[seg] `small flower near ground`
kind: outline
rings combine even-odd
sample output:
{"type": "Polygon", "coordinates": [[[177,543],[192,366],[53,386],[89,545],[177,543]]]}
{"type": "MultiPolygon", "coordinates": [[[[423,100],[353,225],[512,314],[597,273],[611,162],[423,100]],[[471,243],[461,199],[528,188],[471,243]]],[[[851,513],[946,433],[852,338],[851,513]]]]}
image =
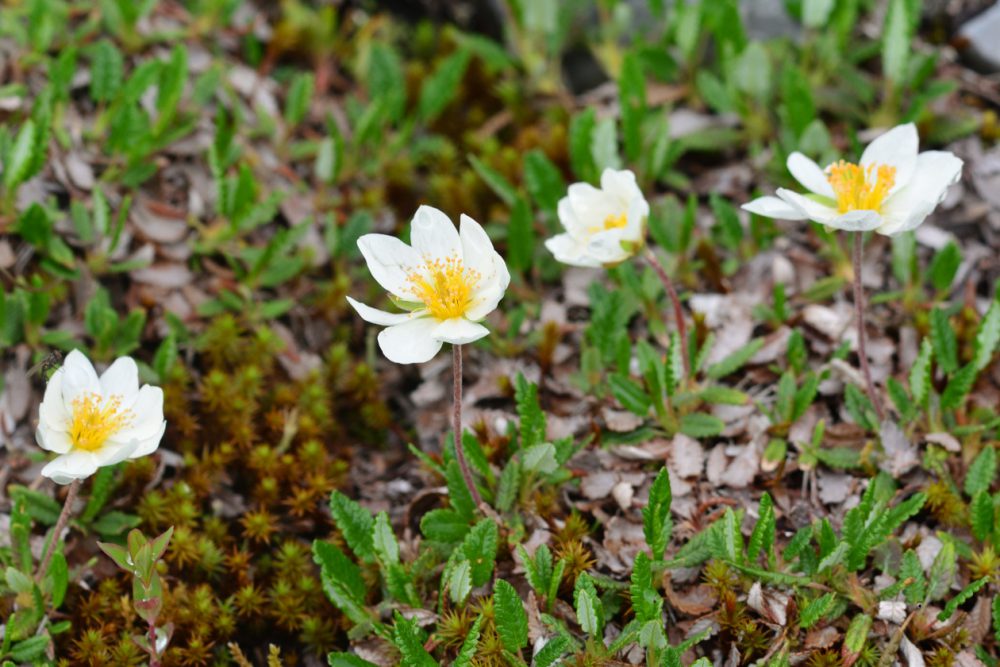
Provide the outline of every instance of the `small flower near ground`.
{"type": "Polygon", "coordinates": [[[601,189],[596,188],[587,183],[576,183],[569,186],[568,193],[558,204],[558,216],[566,232],[546,240],[546,246],[558,261],[572,266],[589,267],[611,266],[623,262],[637,252],[644,244],[645,227],[649,212],[649,206],[638,186],[633,171],[605,169],[601,177],[601,189]]]}
{"type": "Polygon", "coordinates": [[[163,393],[160,388],[147,385],[139,387],[137,365],[130,357],[119,357],[99,378],[91,363],[81,351],[74,350],[67,356],[63,365],[50,377],[40,409],[36,439],[41,448],[57,453],[57,457],[44,467],[41,474],[61,485],[89,477],[100,467],[147,455],[156,450],[166,427],[163,412],[163,393]]]}
{"type": "Polygon", "coordinates": [[[874,231],[886,235],[893,235],[917,228],[943,199],[949,186],[957,182],[960,176],[963,162],[952,153],[943,151],[918,152],[919,137],[915,126],[911,123],[898,126],[879,136],[866,148],[857,164],[839,161],[823,169],[803,154],[795,152],[788,157],[787,166],[791,174],[810,192],[805,195],[785,189],[778,189],[775,196],[764,196],[744,205],[743,209],[762,216],[791,220],[809,219],[836,229],[851,231],[874,231]]]}
{"type": "Polygon", "coordinates": [[[445,342],[457,345],[473,342],[490,333],[480,322],[497,307],[510,281],[510,275],[503,259],[495,250],[487,234],[477,222],[463,214],[458,231],[444,212],[429,206],[421,206],[411,222],[411,246],[394,237],[380,234],[367,234],[358,239],[358,245],[375,280],[388,291],[394,303],[408,312],[392,313],[373,308],[348,297],[348,301],[365,321],[386,327],[378,336],[379,347],[387,358],[396,363],[423,363],[433,358],[445,342]]]}

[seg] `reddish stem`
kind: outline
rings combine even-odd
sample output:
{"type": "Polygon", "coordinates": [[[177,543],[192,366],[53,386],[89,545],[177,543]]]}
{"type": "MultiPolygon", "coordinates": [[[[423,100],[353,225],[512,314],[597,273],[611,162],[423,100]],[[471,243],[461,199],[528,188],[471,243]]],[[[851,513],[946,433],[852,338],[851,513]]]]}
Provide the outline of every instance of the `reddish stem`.
{"type": "Polygon", "coordinates": [[[53,531],[52,538],[44,555],[37,574],[37,581],[41,582],[44,578],[48,570],[55,552],[57,543],[68,522],[71,512],[79,493],[80,488],[82,483],[80,479],[76,479],[69,486],[66,499],[53,531]]]}
{"type": "Polygon", "coordinates": [[[861,367],[866,383],[868,395],[875,409],[879,422],[879,427],[885,420],[885,413],[881,398],[876,389],[872,377],[866,350],[866,341],[864,316],[865,300],[862,282],[862,256],[863,232],[855,232],[853,242],[854,297],[858,344],[858,354],[861,367]]]}
{"type": "Polygon", "coordinates": [[[688,339],[686,325],[680,301],[672,280],[656,256],[652,249],[647,248],[646,257],[647,261],[659,277],[672,303],[679,338],[681,343],[682,359],[686,378],[691,378],[690,359],[688,348],[688,339]]]}
{"type": "Polygon", "coordinates": [[[453,344],[453,423],[455,456],[461,470],[462,475],[477,508],[483,504],[482,498],[476,486],[465,456],[462,441],[462,345],[453,344]]]}

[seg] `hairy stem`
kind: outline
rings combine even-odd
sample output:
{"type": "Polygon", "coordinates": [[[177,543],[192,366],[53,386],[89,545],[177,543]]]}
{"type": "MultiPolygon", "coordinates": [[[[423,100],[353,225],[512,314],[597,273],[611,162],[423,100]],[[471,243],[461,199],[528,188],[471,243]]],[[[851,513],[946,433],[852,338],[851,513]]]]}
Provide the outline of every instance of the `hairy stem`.
{"type": "Polygon", "coordinates": [[[455,456],[460,467],[463,478],[477,508],[483,504],[482,498],[474,482],[471,471],[466,460],[462,443],[462,346],[453,344],[453,423],[455,456]]]}
{"type": "Polygon", "coordinates": [[[66,498],[61,512],[54,528],[51,541],[43,556],[42,561],[37,574],[37,581],[41,582],[47,573],[56,549],[57,542],[59,539],[69,520],[72,507],[75,503],[82,483],[80,479],[76,479],[69,486],[66,498]]]}
{"type": "Polygon", "coordinates": [[[871,374],[866,348],[865,324],[864,319],[865,300],[862,282],[862,256],[863,232],[854,232],[853,246],[854,296],[858,344],[858,354],[861,367],[866,383],[868,395],[875,409],[880,425],[885,419],[885,413],[881,398],[877,392],[871,374]]]}
{"type": "Polygon", "coordinates": [[[157,639],[155,622],[150,619],[148,629],[147,638],[150,649],[150,662],[149,667],[160,667],[161,665],[157,649],[157,639]]]}
{"type": "Polygon", "coordinates": [[[645,257],[647,261],[659,277],[672,303],[679,338],[681,343],[682,359],[686,378],[691,378],[690,360],[688,348],[688,340],[686,324],[678,295],[671,279],[651,248],[647,248],[645,257]]]}

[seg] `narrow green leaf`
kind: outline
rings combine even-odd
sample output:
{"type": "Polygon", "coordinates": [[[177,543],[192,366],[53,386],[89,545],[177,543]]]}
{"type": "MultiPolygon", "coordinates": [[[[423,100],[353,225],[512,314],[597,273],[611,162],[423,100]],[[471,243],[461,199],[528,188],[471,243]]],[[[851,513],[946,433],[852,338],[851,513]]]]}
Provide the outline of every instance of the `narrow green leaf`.
{"type": "Polygon", "coordinates": [[[521,600],[513,586],[503,579],[497,579],[494,585],[494,601],[496,629],[506,650],[516,653],[528,643],[528,619],[521,600]]]}
{"type": "Polygon", "coordinates": [[[330,506],[334,521],[348,545],[357,557],[367,563],[375,561],[375,554],[372,536],[373,536],[374,520],[370,512],[338,490],[331,493],[330,506]]]}
{"type": "Polygon", "coordinates": [[[991,444],[987,443],[980,452],[967,470],[964,482],[964,491],[970,498],[979,493],[988,491],[996,476],[997,468],[997,458],[995,449],[991,444]]]}
{"type": "Polygon", "coordinates": [[[671,536],[673,524],[670,510],[672,498],[669,476],[666,466],[660,470],[650,488],[648,504],[642,510],[644,535],[654,560],[661,560],[671,536]]]}

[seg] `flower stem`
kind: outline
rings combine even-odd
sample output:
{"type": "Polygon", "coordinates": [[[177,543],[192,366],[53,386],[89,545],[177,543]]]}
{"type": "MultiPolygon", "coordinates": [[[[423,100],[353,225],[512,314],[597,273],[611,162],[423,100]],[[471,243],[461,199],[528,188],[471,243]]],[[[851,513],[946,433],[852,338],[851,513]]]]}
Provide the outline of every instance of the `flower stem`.
{"type": "Polygon", "coordinates": [[[45,552],[37,575],[37,581],[41,582],[47,573],[56,549],[56,545],[69,520],[72,507],[75,503],[82,483],[80,479],[76,479],[69,486],[66,498],[61,512],[57,520],[48,548],[45,552]]]}
{"type": "Polygon", "coordinates": [[[645,257],[647,261],[659,277],[672,303],[678,334],[680,340],[683,364],[686,378],[691,378],[690,360],[688,348],[688,340],[686,324],[678,295],[671,279],[651,248],[647,248],[645,257]]]}
{"type": "Polygon", "coordinates": [[[157,649],[157,641],[155,621],[150,620],[148,629],[147,638],[150,650],[150,660],[149,667],[159,667],[161,666],[157,649]]]}
{"type": "Polygon", "coordinates": [[[482,498],[476,486],[470,469],[466,460],[462,443],[462,345],[453,344],[453,423],[455,456],[467,487],[477,508],[483,504],[482,498]]]}
{"type": "Polygon", "coordinates": [[[853,249],[854,297],[858,344],[858,354],[861,367],[866,382],[868,395],[875,409],[880,425],[885,419],[885,412],[880,396],[877,392],[871,374],[866,349],[865,324],[864,319],[865,298],[862,282],[862,258],[863,232],[854,232],[853,249]]]}

